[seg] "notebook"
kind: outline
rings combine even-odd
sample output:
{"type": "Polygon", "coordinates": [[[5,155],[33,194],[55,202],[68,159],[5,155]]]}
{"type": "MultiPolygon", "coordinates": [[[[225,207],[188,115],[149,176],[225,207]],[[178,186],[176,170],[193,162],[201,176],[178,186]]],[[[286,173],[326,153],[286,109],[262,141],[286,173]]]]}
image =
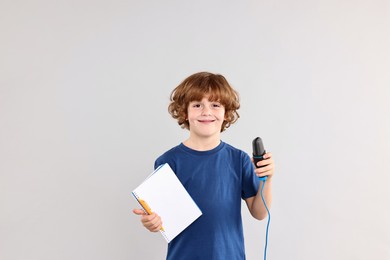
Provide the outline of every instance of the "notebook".
{"type": "Polygon", "coordinates": [[[146,210],[140,203],[141,199],[146,202],[152,212],[156,212],[161,217],[163,224],[163,228],[160,232],[169,244],[174,238],[179,234],[199,217],[203,214],[184,187],[173,171],[167,163],[160,166],[151,174],[136,188],[131,193],[143,209],[146,210]]]}

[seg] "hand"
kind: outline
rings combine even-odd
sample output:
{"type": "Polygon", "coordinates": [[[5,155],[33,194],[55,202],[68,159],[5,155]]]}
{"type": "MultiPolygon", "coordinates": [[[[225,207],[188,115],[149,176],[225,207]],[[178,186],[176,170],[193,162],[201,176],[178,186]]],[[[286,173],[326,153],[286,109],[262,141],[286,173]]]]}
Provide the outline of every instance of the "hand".
{"type": "MultiPolygon", "coordinates": [[[[255,168],[255,172],[258,177],[268,176],[268,178],[271,178],[273,176],[274,172],[274,160],[272,159],[272,155],[271,153],[267,153],[263,155],[263,157],[264,159],[258,162],[257,161],[257,166],[263,166],[265,167],[255,168]]],[[[253,163],[253,159],[252,157],[252,161],[253,163]]]]}
{"type": "Polygon", "coordinates": [[[159,216],[155,213],[148,215],[141,209],[133,209],[133,213],[141,216],[141,222],[145,228],[146,228],[151,232],[157,232],[162,229],[162,221],[160,216],[159,216]]]}

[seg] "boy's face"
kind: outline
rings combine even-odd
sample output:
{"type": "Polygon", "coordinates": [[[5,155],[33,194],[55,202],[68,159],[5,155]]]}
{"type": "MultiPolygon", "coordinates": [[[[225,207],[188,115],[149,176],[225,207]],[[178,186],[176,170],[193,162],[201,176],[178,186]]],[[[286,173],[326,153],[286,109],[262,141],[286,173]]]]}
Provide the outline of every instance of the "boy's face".
{"type": "Polygon", "coordinates": [[[209,101],[207,96],[200,101],[194,101],[190,102],[187,110],[188,116],[188,120],[190,127],[190,133],[195,137],[219,137],[221,130],[222,125],[225,118],[225,109],[223,105],[216,101],[209,101]]]}

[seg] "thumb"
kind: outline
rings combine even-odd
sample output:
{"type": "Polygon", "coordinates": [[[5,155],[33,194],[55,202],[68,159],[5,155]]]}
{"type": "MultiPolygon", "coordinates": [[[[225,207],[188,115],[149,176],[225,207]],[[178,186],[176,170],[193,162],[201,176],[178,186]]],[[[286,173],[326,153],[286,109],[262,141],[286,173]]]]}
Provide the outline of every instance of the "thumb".
{"type": "Polygon", "coordinates": [[[137,215],[145,215],[145,212],[143,210],[139,209],[133,209],[133,213],[137,215]]]}

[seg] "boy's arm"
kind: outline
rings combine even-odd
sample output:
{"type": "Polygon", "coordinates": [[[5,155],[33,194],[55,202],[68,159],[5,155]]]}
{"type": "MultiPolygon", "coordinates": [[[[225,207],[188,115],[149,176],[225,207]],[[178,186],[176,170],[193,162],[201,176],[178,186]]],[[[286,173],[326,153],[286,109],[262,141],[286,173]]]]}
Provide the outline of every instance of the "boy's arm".
{"type": "MultiPolygon", "coordinates": [[[[268,208],[272,207],[271,206],[272,200],[272,177],[274,173],[274,162],[272,158],[272,154],[267,152],[264,156],[264,160],[258,162],[257,165],[260,166],[265,166],[260,168],[256,168],[255,171],[256,175],[260,177],[264,176],[268,176],[268,177],[264,186],[263,195],[268,208]]],[[[263,183],[261,182],[256,196],[245,199],[248,208],[252,216],[257,219],[260,220],[264,219],[267,215],[267,211],[261,197],[261,190],[263,183]]]]}

